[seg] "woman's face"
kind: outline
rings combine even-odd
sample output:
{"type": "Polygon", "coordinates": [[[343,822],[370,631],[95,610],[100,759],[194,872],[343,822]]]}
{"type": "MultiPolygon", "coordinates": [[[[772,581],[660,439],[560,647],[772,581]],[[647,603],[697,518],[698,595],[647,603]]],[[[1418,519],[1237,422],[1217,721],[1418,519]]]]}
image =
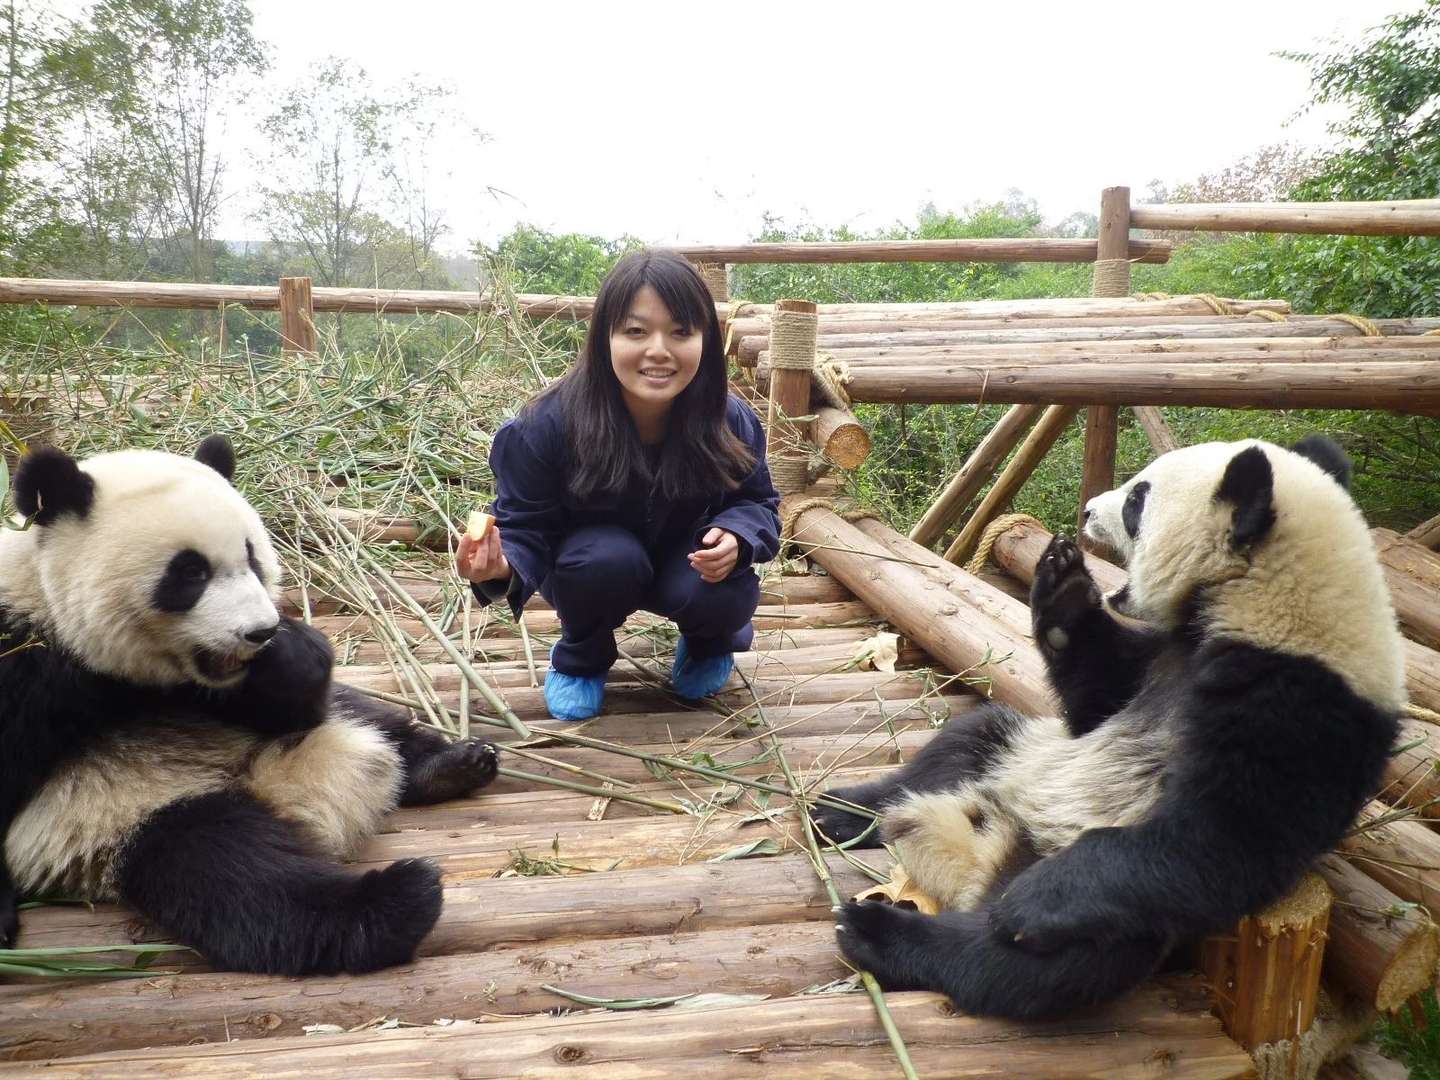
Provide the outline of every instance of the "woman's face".
{"type": "Polygon", "coordinates": [[[692,382],[699,368],[703,349],[703,334],[700,328],[687,327],[677,322],[653,288],[647,284],[638,290],[629,309],[610,336],[611,363],[629,411],[638,419],[665,415],[676,397],[692,382]]]}

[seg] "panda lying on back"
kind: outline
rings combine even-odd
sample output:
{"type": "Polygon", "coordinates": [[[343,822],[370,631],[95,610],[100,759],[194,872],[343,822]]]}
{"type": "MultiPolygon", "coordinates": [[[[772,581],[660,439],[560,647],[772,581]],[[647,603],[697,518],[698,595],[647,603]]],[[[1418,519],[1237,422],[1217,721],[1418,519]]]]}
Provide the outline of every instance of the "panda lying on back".
{"type": "MultiPolygon", "coordinates": [[[[1318,855],[1335,845],[1377,788],[1405,698],[1402,647],[1387,589],[1366,525],[1347,492],[1349,463],[1333,441],[1312,437],[1290,451],[1262,442],[1202,445],[1166,453],[1124,486],[1090,500],[1085,532],[1126,556],[1130,580],[1108,600],[1115,611],[1144,621],[1145,628],[1120,623],[1108,613],[1075,545],[1057,536],[1037,566],[1031,602],[1035,634],[1065,718],[1034,718],[991,704],[953,721],[894,777],[835,794],[881,811],[881,830],[918,886],[954,909],[933,917],[876,903],[849,903],[839,912],[839,942],[846,955],[890,988],[943,990],[964,1012],[1024,1019],[1054,1017],[1112,998],[1142,980],[1178,944],[1226,929],[1284,895],[1318,855]]],[[[855,815],[819,810],[816,823],[834,840],[856,837],[867,824],[855,815]]]]}
{"type": "Polygon", "coordinates": [[[410,859],[361,874],[339,867],[396,804],[428,803],[467,794],[495,777],[495,747],[473,739],[455,744],[331,680],[333,653],[323,634],[277,613],[279,563],[257,514],[229,483],[235,463],[228,442],[212,435],[192,458],[132,449],[77,462],[56,449],[40,449],[23,458],[14,480],[16,505],[34,524],[0,536],[0,840],[0,945],[14,942],[17,892],[125,903],[218,967],[274,973],[359,972],[406,961],[438,917],[442,896],[436,868],[410,859]]]}

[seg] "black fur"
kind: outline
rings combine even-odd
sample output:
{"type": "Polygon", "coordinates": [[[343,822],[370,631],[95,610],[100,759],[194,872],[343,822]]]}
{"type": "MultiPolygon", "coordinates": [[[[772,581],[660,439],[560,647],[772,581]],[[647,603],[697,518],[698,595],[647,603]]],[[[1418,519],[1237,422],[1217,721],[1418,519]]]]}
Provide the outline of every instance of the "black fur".
{"type": "Polygon", "coordinates": [[[66,453],[54,447],[41,447],[26,454],[18,465],[13,484],[15,504],[20,513],[28,518],[33,516],[35,524],[43,526],[51,524],[64,513],[74,513],[83,518],[93,505],[95,484],[93,478],[79,468],[78,463],[66,453]]]}
{"type": "Polygon", "coordinates": [[[233,790],[175,802],[150,818],[127,846],[120,865],[119,888],[124,901],[179,941],[200,951],[213,966],[235,970],[289,975],[365,972],[408,961],[438,917],[442,902],[439,872],[431,863],[409,859],[360,875],[311,854],[297,827],[279,819],[250,795],[233,790]]]}
{"type": "Polygon", "coordinates": [[[1345,452],[1335,441],[1327,436],[1316,434],[1305,437],[1289,448],[1294,452],[1312,461],[1328,473],[1345,489],[1349,490],[1352,473],[1352,464],[1345,452]]]}
{"type": "Polygon", "coordinates": [[[188,548],[176,553],[172,558],[152,594],[152,602],[157,609],[171,613],[180,613],[190,610],[197,604],[204,593],[212,575],[212,569],[209,560],[199,552],[188,548]]]}
{"type": "Polygon", "coordinates": [[[1257,446],[1250,446],[1230,460],[1215,495],[1215,500],[1230,503],[1235,507],[1230,542],[1235,551],[1243,551],[1265,536],[1277,520],[1273,503],[1273,470],[1263,450],[1257,446]]]}
{"type": "Polygon", "coordinates": [[[1149,481],[1141,481],[1133,485],[1127,496],[1122,508],[1122,524],[1130,538],[1134,539],[1138,536],[1141,518],[1150,487],[1149,481]]]}
{"type": "Polygon", "coordinates": [[[1096,727],[1132,699],[1146,677],[1149,666],[1166,644],[1166,636],[1149,629],[1124,625],[1104,611],[1100,592],[1084,563],[1079,547],[1059,534],[1053,538],[1037,564],[1030,600],[1034,638],[1047,665],[1050,681],[1060,697],[1070,734],[1080,736],[1096,727]],[[1058,647],[1051,641],[1052,628],[1064,634],[1065,645],[1058,647]]]}
{"type": "Polygon", "coordinates": [[[236,461],[232,446],[224,435],[214,434],[203,440],[194,453],[195,459],[212,468],[228,481],[233,479],[236,461]]]}

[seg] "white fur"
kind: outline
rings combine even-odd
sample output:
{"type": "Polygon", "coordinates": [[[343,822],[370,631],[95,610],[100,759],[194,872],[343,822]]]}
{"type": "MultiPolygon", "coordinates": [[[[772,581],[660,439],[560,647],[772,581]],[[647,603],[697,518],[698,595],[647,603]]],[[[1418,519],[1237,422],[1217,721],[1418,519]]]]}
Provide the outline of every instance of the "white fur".
{"type": "Polygon", "coordinates": [[[156,451],[126,450],[89,458],[79,466],[95,480],[95,501],[88,515],[63,514],[49,526],[0,532],[0,605],[32,622],[43,635],[70,650],[96,671],[150,686],[206,680],[193,663],[195,648],[241,656],[255,651],[243,636],[256,627],[275,624],[280,572],[278,558],[255,510],[220,474],[196,460],[156,451]],[[171,558],[188,547],[208,558],[215,574],[201,601],[189,612],[169,613],[156,609],[151,597],[171,558]],[[258,580],[248,565],[245,541],[249,540],[264,580],[258,580]]]}

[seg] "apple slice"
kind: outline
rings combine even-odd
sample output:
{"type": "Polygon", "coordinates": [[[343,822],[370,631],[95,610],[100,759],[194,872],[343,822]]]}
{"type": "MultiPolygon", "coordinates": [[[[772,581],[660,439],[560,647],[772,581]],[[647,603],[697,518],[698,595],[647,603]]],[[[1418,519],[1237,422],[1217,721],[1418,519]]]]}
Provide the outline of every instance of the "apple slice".
{"type": "Polygon", "coordinates": [[[495,520],[493,516],[481,511],[475,511],[470,513],[467,524],[466,535],[477,542],[483,540],[488,533],[495,520]]]}

